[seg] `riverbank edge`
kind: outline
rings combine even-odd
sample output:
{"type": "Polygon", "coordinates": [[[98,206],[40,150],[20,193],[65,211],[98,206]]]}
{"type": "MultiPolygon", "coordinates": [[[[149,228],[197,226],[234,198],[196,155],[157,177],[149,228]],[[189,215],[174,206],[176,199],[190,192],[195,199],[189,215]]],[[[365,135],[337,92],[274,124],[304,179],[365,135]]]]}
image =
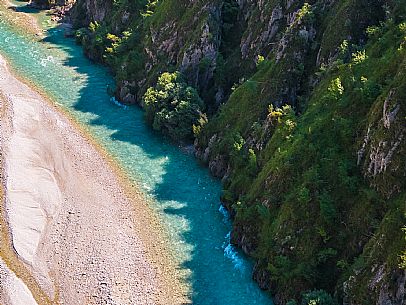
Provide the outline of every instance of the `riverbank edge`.
{"type": "MultiPolygon", "coordinates": [[[[56,104],[56,100],[50,96],[42,89],[37,87],[35,83],[22,75],[15,70],[6,56],[0,52],[0,55],[6,60],[8,71],[18,80],[25,84],[42,97],[44,101],[51,109],[57,112],[68,120],[77,132],[81,136],[93,146],[114,173],[127,198],[134,203],[136,198],[142,196],[142,206],[136,204],[137,212],[141,212],[140,219],[144,223],[152,230],[147,230],[146,226],[139,225],[141,235],[140,237],[148,251],[146,255],[148,260],[152,262],[163,262],[163,264],[154,264],[159,268],[165,266],[164,270],[159,273],[163,278],[163,282],[168,283],[179,282],[178,291],[172,291],[172,295],[175,299],[179,299],[175,296],[182,296],[183,300],[182,302],[187,304],[190,300],[190,285],[186,283],[186,274],[180,274],[174,270],[178,270],[175,257],[175,252],[171,250],[169,237],[165,232],[161,221],[156,213],[151,206],[152,200],[145,195],[141,190],[140,186],[133,180],[121,169],[119,161],[114,158],[91,134],[88,128],[82,124],[66,109],[56,104]],[[154,240],[150,240],[152,235],[155,236],[154,240]]],[[[8,254],[12,251],[15,257],[10,265],[17,270],[14,266],[22,265],[22,268],[28,269],[20,260],[12,245],[4,208],[4,189],[1,190],[0,195],[1,202],[0,211],[0,229],[3,229],[1,222],[6,224],[6,232],[8,243],[8,254]]],[[[12,269],[26,284],[36,300],[41,304],[59,304],[57,299],[52,301],[45,295],[37,284],[40,291],[34,285],[28,285],[24,278],[23,272],[16,272],[12,269]]],[[[25,31],[21,24],[13,23],[17,27],[17,32],[25,31]]],[[[35,20],[34,16],[24,13],[20,13],[28,19],[35,20]]],[[[0,1],[0,6],[5,4],[5,1],[0,1]]],[[[2,178],[1,184],[3,189],[4,187],[4,182],[2,178]]],[[[1,239],[4,231],[1,231],[1,239]]],[[[30,276],[36,282],[30,272],[30,276]]],[[[163,285],[170,287],[174,285],[163,285]]],[[[0,165],[0,170],[4,173],[0,165]]],[[[14,14],[11,10],[10,14],[14,14]]]]}
{"type": "Polygon", "coordinates": [[[12,23],[16,29],[21,34],[29,35],[37,38],[41,39],[45,37],[44,30],[40,25],[37,19],[31,16],[26,13],[17,11],[12,9],[15,5],[8,0],[0,0],[0,11],[1,15],[0,16],[5,17],[5,21],[12,23]]]}
{"type": "MultiPolygon", "coordinates": [[[[23,281],[30,291],[38,304],[55,304],[54,300],[51,300],[42,289],[32,274],[30,269],[19,257],[13,245],[11,235],[10,229],[8,225],[7,215],[5,207],[6,203],[5,191],[6,187],[5,186],[6,180],[4,176],[5,171],[3,159],[4,153],[4,145],[0,145],[0,240],[2,241],[0,244],[0,257],[10,271],[23,281]]],[[[0,101],[3,103],[0,106],[0,118],[1,122],[5,122],[5,118],[9,110],[7,99],[0,91],[0,101]]],[[[2,142],[6,139],[0,139],[2,142]]],[[[56,297],[58,292],[56,290],[56,297]]]]}

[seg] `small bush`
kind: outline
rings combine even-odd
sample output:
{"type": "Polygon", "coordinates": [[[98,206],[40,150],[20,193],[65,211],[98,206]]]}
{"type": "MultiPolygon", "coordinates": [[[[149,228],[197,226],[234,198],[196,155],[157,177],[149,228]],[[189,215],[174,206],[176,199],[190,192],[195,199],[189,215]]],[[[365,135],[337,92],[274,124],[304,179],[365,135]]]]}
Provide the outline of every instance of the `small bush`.
{"type": "Polygon", "coordinates": [[[329,294],[323,290],[313,290],[315,291],[308,292],[303,295],[302,301],[301,305],[337,305],[337,301],[333,299],[330,294],[329,294]]]}

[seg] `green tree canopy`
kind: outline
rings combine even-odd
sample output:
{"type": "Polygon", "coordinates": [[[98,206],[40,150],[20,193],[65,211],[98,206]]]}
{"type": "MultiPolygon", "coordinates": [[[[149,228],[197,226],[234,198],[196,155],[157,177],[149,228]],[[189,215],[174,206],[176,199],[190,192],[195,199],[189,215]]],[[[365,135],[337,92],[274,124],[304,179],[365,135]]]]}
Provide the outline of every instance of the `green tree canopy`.
{"type": "Polygon", "coordinates": [[[145,107],[147,120],[152,125],[155,130],[160,131],[177,141],[188,140],[193,140],[193,127],[202,124],[205,120],[205,114],[203,114],[204,103],[199,96],[196,90],[186,83],[180,72],[169,73],[165,71],[159,78],[155,87],[150,87],[144,95],[143,100],[145,107]]]}

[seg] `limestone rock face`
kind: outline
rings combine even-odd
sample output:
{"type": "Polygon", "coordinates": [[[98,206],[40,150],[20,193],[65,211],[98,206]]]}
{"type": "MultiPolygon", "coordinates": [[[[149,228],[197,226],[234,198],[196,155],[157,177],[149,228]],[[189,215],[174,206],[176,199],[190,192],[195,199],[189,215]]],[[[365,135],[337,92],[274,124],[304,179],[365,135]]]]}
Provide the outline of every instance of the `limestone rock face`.
{"type": "Polygon", "coordinates": [[[77,0],[30,0],[29,4],[34,7],[36,7],[42,9],[46,9],[50,8],[54,6],[62,6],[71,5],[77,0]]]}
{"type": "Polygon", "coordinates": [[[389,198],[405,189],[406,166],[404,158],[406,151],[406,126],[404,123],[404,119],[406,111],[405,106],[405,102],[400,96],[399,88],[392,88],[384,99],[380,99],[372,109],[371,114],[371,120],[367,130],[364,136],[363,142],[357,153],[358,157],[358,164],[362,166],[364,175],[368,178],[372,186],[389,198]]]}
{"type": "Polygon", "coordinates": [[[398,270],[392,274],[395,284],[390,288],[388,282],[376,283],[381,284],[380,287],[377,285],[373,288],[379,288],[379,295],[376,305],[400,305],[405,304],[406,300],[406,293],[405,289],[406,281],[406,270],[398,270]]]}
{"type": "Polygon", "coordinates": [[[111,5],[108,1],[92,0],[88,0],[90,1],[86,1],[86,8],[87,12],[86,15],[89,16],[90,20],[99,22],[104,20],[105,16],[106,17],[107,13],[111,7],[111,5]],[[102,2],[103,4],[99,3],[102,2]]]}
{"type": "Polygon", "coordinates": [[[87,27],[90,22],[102,22],[111,11],[113,3],[113,0],[74,0],[77,2],[73,8],[72,13],[72,18],[76,27],[87,27]]]}
{"type": "Polygon", "coordinates": [[[213,72],[216,66],[216,60],[218,51],[220,44],[220,6],[216,3],[208,3],[204,5],[192,3],[188,5],[190,10],[198,9],[195,16],[189,21],[192,23],[181,24],[181,20],[168,20],[158,29],[151,29],[151,41],[147,51],[148,57],[148,65],[154,66],[158,57],[163,57],[167,59],[166,64],[173,64],[183,73],[191,84],[200,90],[204,90],[207,86],[208,82],[213,78],[213,72]]]}
{"type": "MultiPolygon", "coordinates": [[[[384,265],[377,265],[373,266],[368,284],[367,285],[368,293],[374,298],[374,305],[403,305],[406,301],[406,271],[400,269],[390,270],[384,265]]],[[[359,301],[351,296],[350,292],[357,284],[357,276],[351,276],[344,284],[344,290],[343,305],[358,305],[359,301]]]]}

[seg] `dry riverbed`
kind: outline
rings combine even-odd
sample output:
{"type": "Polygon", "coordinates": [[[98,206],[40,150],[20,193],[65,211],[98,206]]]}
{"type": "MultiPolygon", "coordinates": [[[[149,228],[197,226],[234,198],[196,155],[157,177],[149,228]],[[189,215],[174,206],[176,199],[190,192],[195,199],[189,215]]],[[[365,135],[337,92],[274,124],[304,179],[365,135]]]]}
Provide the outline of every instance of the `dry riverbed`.
{"type": "Polygon", "coordinates": [[[170,252],[159,223],[142,194],[125,184],[117,169],[101,150],[83,135],[82,131],[40,94],[9,73],[5,60],[0,57],[0,138],[2,162],[3,197],[1,201],[3,218],[0,223],[7,225],[12,251],[16,259],[7,258],[8,264],[0,260],[0,303],[4,305],[11,304],[39,304],[45,302],[41,292],[54,304],[180,304],[186,302],[186,289],[170,260],[170,252]],[[23,264],[29,275],[23,276],[21,267],[15,272],[16,264],[23,264]],[[35,282],[23,283],[31,275],[35,282]]]}

